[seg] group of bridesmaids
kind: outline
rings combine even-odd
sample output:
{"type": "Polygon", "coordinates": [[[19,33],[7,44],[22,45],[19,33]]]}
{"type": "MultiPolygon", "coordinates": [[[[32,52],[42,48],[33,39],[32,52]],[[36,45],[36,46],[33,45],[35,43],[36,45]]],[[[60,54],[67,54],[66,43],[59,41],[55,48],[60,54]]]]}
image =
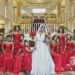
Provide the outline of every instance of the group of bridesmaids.
{"type": "Polygon", "coordinates": [[[27,40],[24,40],[24,35],[22,35],[20,31],[20,27],[18,26],[17,25],[14,29],[14,30],[11,34],[6,36],[4,40],[2,36],[0,36],[0,70],[1,74],[5,74],[6,72],[11,73],[8,75],[13,74],[19,74],[21,72],[30,73],[32,66],[31,64],[32,60],[32,53],[33,49],[31,49],[27,40]]]}
{"type": "Polygon", "coordinates": [[[75,62],[74,64],[75,60],[75,43],[73,39],[71,34],[64,34],[64,28],[62,27],[61,26],[58,30],[58,34],[56,34],[52,36],[52,40],[50,41],[50,45],[51,51],[50,51],[55,64],[55,72],[58,73],[68,71],[74,71],[75,69],[75,62]]]}

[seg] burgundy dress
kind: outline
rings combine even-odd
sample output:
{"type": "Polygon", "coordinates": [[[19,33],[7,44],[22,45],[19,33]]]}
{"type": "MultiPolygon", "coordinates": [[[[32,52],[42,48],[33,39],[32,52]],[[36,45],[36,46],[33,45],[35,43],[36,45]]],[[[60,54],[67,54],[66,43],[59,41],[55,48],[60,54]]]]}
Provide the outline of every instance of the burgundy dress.
{"type": "Polygon", "coordinates": [[[0,43],[0,71],[2,71],[2,69],[4,62],[4,56],[2,48],[2,43],[0,43]]]}
{"type": "MultiPolygon", "coordinates": [[[[32,53],[30,53],[25,50],[24,50],[24,54],[23,61],[23,71],[29,71],[29,73],[32,69],[32,53]]],[[[24,46],[25,45],[21,46],[23,50],[24,48],[26,48],[27,47],[30,51],[30,47],[26,45],[24,46]]]]}
{"type": "MultiPolygon", "coordinates": [[[[21,65],[22,63],[21,67],[21,71],[24,72],[24,63],[25,65],[24,60],[24,54],[22,60],[22,61],[21,65]]],[[[24,53],[25,49],[25,46],[22,42],[20,46],[21,48],[21,53],[24,53]]]]}
{"type": "Polygon", "coordinates": [[[68,60],[69,66],[71,69],[71,70],[75,71],[75,53],[72,53],[72,56],[71,54],[68,60]]]}
{"type": "Polygon", "coordinates": [[[57,46],[59,46],[55,43],[51,45],[51,51],[52,55],[55,65],[55,69],[56,73],[59,73],[65,70],[63,68],[62,65],[63,58],[62,55],[58,52],[57,51],[57,46]]]}
{"type": "Polygon", "coordinates": [[[17,74],[21,71],[20,69],[21,59],[22,61],[21,56],[19,53],[17,56],[17,54],[20,49],[21,34],[19,33],[15,33],[17,34],[13,34],[14,45],[14,49],[13,53],[14,57],[13,64],[13,73],[17,74]]]}
{"type": "Polygon", "coordinates": [[[70,66],[71,70],[74,70],[75,72],[75,52],[73,52],[74,48],[74,44],[72,42],[67,44],[70,44],[68,46],[68,50],[70,52],[67,52],[68,57],[67,55],[68,59],[69,68],[70,66]]]}
{"type": "Polygon", "coordinates": [[[12,43],[5,43],[4,46],[5,52],[4,59],[3,72],[8,72],[6,71],[11,72],[13,71],[13,62],[12,49],[12,43]]]}
{"type": "Polygon", "coordinates": [[[69,55],[71,55],[73,51],[74,47],[74,46],[73,42],[66,42],[66,48],[65,55],[68,59],[69,57],[69,55]]]}
{"type": "Polygon", "coordinates": [[[14,55],[16,55],[20,48],[21,35],[20,33],[15,33],[17,34],[13,34],[14,46],[14,55]]]}
{"type": "Polygon", "coordinates": [[[59,38],[60,46],[59,47],[61,55],[62,54],[64,53],[65,43],[65,36],[64,35],[60,35],[59,38]]]}
{"type": "Polygon", "coordinates": [[[25,52],[23,51],[24,49],[22,48],[25,48],[21,45],[20,44],[21,49],[20,53],[14,57],[14,64],[13,73],[18,74],[21,72],[22,72],[23,68],[22,70],[23,66],[22,68],[23,59],[23,55],[21,55],[25,52]]]}
{"type": "Polygon", "coordinates": [[[74,59],[71,59],[75,57],[75,56],[74,52],[73,54],[74,46],[73,42],[67,42],[66,45],[65,57],[66,59],[67,70],[72,70],[72,67],[74,67],[71,63],[71,61],[74,59]]]}

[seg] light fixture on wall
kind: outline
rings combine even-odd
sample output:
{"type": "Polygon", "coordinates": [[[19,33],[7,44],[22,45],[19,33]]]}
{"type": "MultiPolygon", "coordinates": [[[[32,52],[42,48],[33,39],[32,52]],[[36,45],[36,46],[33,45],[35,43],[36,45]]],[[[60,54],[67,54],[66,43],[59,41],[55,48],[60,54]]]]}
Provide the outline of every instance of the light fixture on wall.
{"type": "Polygon", "coordinates": [[[42,14],[46,13],[46,9],[44,8],[33,8],[32,11],[32,13],[37,14],[42,14]]]}

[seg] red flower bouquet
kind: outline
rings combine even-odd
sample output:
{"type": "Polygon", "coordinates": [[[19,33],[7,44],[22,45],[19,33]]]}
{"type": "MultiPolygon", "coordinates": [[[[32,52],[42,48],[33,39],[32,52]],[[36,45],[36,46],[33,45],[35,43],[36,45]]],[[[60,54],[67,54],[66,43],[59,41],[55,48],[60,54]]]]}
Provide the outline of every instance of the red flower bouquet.
{"type": "Polygon", "coordinates": [[[36,34],[36,32],[30,32],[30,34],[29,32],[30,36],[35,36],[36,34]]]}

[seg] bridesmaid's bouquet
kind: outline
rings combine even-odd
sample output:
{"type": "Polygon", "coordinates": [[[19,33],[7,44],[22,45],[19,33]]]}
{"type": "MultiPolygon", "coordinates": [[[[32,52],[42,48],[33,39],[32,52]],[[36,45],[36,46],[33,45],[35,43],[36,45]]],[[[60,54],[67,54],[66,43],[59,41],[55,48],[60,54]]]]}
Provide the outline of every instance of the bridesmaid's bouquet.
{"type": "Polygon", "coordinates": [[[31,40],[29,40],[29,45],[30,47],[34,47],[35,46],[35,42],[31,40]]]}
{"type": "Polygon", "coordinates": [[[35,36],[36,34],[36,32],[30,32],[29,35],[31,36],[35,36]]]}

